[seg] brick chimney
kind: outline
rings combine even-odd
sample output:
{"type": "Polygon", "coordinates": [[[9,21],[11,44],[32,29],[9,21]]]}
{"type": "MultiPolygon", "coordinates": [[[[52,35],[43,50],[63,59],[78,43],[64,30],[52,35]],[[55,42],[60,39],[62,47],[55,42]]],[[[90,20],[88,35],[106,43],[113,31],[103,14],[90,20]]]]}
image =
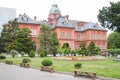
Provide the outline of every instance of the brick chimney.
{"type": "Polygon", "coordinates": [[[37,18],[35,15],[34,18],[35,22],[37,18]]]}
{"type": "Polygon", "coordinates": [[[69,15],[66,15],[66,19],[69,20],[69,15]]]}

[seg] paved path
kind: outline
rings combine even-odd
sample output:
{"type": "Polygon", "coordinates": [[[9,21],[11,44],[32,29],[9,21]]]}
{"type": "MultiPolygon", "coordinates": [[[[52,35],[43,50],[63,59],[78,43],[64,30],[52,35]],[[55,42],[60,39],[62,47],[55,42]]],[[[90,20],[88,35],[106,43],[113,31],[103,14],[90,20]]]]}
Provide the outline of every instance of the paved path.
{"type": "Polygon", "coordinates": [[[72,75],[68,75],[56,73],[51,73],[42,71],[35,69],[29,68],[25,68],[14,65],[8,65],[4,63],[0,63],[0,80],[92,80],[90,79],[83,78],[77,77],[73,77],[72,75]]]}

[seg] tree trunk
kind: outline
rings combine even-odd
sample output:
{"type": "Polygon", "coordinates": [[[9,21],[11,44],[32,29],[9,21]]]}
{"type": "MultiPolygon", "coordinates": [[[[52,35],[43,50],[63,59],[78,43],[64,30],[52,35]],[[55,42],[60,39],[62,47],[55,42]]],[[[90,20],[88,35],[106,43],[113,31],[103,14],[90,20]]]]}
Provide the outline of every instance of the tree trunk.
{"type": "Polygon", "coordinates": [[[54,58],[56,55],[56,53],[53,53],[54,58]]]}

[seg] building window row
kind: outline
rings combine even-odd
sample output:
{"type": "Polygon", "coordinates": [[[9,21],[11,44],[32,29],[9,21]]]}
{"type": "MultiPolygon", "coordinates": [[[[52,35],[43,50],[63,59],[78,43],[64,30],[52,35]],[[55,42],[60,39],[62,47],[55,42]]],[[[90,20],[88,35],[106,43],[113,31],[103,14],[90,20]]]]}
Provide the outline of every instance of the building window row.
{"type": "Polygon", "coordinates": [[[105,49],[105,44],[104,43],[102,44],[96,44],[96,46],[102,49],[105,49]]]}
{"type": "Polygon", "coordinates": [[[106,38],[104,34],[100,35],[102,34],[92,34],[92,40],[105,40],[106,38]]]}
{"type": "Polygon", "coordinates": [[[66,38],[71,39],[72,37],[72,33],[70,32],[61,32],[60,34],[60,38],[66,38]]]}

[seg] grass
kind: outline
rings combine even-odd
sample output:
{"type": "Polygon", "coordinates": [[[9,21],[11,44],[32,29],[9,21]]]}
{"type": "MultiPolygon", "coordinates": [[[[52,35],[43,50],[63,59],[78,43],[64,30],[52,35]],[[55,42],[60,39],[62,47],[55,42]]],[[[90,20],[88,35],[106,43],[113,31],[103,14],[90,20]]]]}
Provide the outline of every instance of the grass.
{"type": "MultiPolygon", "coordinates": [[[[81,70],[89,71],[92,72],[96,72],[97,74],[97,76],[103,76],[107,77],[116,78],[120,79],[120,62],[115,61],[112,59],[109,59],[105,60],[99,60],[86,62],[82,61],[79,61],[82,63],[82,67],[81,70]]],[[[52,57],[45,57],[52,60],[53,61],[53,65],[56,71],[66,72],[70,72],[73,73],[74,65],[76,62],[74,61],[67,61],[53,60],[52,57]]],[[[41,61],[46,58],[34,57],[36,58],[30,58],[31,60],[30,65],[31,67],[39,69],[41,65],[41,61]]],[[[13,61],[13,64],[19,65],[19,64],[22,60],[24,58],[10,58],[9,56],[9,58],[2,60],[0,60],[0,62],[6,62],[4,61],[9,60],[13,61]]]]}

